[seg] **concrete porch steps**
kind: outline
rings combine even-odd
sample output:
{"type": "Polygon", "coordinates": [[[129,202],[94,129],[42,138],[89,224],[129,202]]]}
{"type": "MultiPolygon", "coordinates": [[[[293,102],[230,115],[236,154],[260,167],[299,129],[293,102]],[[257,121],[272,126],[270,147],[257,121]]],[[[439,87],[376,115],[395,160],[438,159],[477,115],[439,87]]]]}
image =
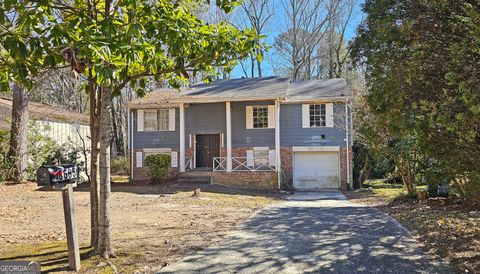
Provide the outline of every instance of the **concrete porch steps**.
{"type": "Polygon", "coordinates": [[[179,183],[190,183],[207,184],[211,184],[212,180],[211,175],[212,171],[198,170],[192,170],[184,173],[180,173],[178,178],[176,182],[179,183]]]}

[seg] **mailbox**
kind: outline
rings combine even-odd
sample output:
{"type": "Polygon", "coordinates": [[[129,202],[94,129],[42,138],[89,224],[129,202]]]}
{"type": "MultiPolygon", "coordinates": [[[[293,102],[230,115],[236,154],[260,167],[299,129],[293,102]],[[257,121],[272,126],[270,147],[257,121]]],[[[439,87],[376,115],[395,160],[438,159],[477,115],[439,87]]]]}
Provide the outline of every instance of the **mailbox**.
{"type": "Polygon", "coordinates": [[[77,181],[79,177],[79,169],[76,165],[70,164],[64,164],[66,165],[45,166],[41,166],[37,171],[37,186],[50,186],[54,185],[63,184],[73,183],[77,181]]]}

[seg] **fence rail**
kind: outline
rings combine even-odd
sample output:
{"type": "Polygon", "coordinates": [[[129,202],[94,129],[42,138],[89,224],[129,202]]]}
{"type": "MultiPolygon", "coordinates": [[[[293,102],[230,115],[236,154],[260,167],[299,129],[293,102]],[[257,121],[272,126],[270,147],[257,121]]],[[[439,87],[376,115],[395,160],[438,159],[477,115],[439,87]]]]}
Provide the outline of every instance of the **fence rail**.
{"type": "MultiPolygon", "coordinates": [[[[232,171],[275,171],[275,166],[269,163],[273,161],[267,157],[257,157],[253,158],[241,157],[232,157],[232,171]]],[[[213,157],[213,171],[227,171],[227,157],[213,157]]]]}
{"type": "Polygon", "coordinates": [[[193,169],[193,158],[191,157],[186,157],[185,160],[185,170],[188,170],[186,171],[193,169]]]}

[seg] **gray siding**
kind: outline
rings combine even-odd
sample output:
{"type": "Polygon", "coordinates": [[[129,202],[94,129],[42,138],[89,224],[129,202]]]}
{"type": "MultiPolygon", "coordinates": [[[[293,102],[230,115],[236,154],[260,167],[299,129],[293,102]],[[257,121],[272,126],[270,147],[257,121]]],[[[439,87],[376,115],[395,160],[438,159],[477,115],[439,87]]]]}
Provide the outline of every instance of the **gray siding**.
{"type": "Polygon", "coordinates": [[[220,134],[226,132],[226,113],[225,103],[210,103],[208,104],[192,104],[185,109],[185,133],[186,147],[190,146],[189,145],[189,134],[220,134]]]}
{"type": "Polygon", "coordinates": [[[345,115],[344,104],[334,104],[334,127],[302,128],[302,104],[282,104],[280,110],[280,115],[281,119],[280,124],[280,138],[281,146],[345,146],[345,115]]]}
{"type": "Polygon", "coordinates": [[[179,110],[176,108],[175,131],[147,131],[137,132],[137,112],[135,109],[133,112],[133,136],[133,148],[170,148],[179,146],[179,110]]]}
{"type": "MultiPolygon", "coordinates": [[[[326,127],[316,128],[302,128],[302,108],[301,104],[282,104],[280,118],[281,146],[345,146],[345,113],[344,104],[335,104],[334,109],[334,115],[335,127],[331,128],[326,127]]],[[[226,124],[225,103],[211,103],[209,104],[190,104],[185,110],[185,116],[186,120],[185,129],[185,145],[189,148],[189,134],[225,134],[226,130],[226,124]]],[[[232,147],[239,147],[268,146],[273,147],[275,144],[275,129],[246,129],[246,106],[253,105],[273,105],[274,101],[254,101],[252,102],[232,102],[232,147]]],[[[137,132],[137,111],[132,112],[133,118],[134,148],[170,148],[179,146],[179,110],[176,108],[176,130],[174,131],[147,132],[149,131],[137,132]]],[[[224,138],[224,145],[225,147],[226,138],[224,138]]]]}
{"type": "Polygon", "coordinates": [[[232,147],[241,147],[264,146],[275,146],[275,129],[246,129],[246,106],[261,105],[272,105],[275,103],[272,101],[253,101],[251,102],[231,102],[232,110],[231,114],[232,116],[232,147]]]}

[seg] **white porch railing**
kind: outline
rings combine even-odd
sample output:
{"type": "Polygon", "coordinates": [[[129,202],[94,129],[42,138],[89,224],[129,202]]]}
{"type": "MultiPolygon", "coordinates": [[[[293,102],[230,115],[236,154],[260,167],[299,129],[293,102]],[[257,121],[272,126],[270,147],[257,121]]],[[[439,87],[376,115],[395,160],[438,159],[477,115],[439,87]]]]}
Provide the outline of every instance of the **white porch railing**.
{"type": "MultiPolygon", "coordinates": [[[[258,157],[254,158],[240,157],[232,157],[232,171],[275,171],[275,166],[270,164],[271,160],[267,157],[258,157]]],[[[227,171],[227,157],[213,157],[213,171],[227,171]]]]}
{"type": "Polygon", "coordinates": [[[193,168],[193,158],[191,157],[186,157],[185,160],[185,168],[186,172],[188,170],[192,170],[193,168]]]}

